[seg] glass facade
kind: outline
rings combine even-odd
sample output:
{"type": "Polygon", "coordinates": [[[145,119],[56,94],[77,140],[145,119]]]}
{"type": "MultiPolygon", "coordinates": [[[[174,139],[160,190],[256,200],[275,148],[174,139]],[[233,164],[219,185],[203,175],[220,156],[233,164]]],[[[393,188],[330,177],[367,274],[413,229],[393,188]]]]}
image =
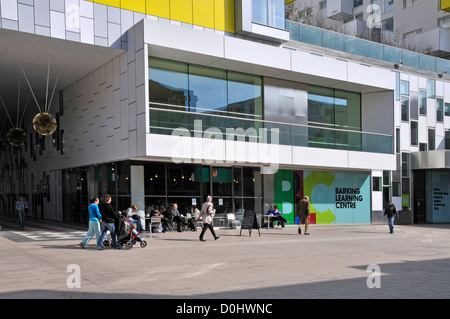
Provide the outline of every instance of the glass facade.
{"type": "Polygon", "coordinates": [[[437,58],[422,54],[390,46],[367,40],[365,40],[335,32],[330,33],[329,31],[319,28],[291,21],[286,21],[286,29],[290,31],[290,40],[311,44],[354,54],[364,57],[372,58],[391,63],[399,63],[400,59],[404,61],[403,65],[414,68],[439,73],[450,68],[450,60],[437,58]]]}
{"type": "Polygon", "coordinates": [[[252,0],[252,21],[256,23],[264,25],[281,29],[285,28],[285,0],[252,0]]]}
{"type": "Polygon", "coordinates": [[[218,167],[197,165],[154,162],[133,162],[127,161],[123,162],[67,170],[63,170],[63,193],[64,221],[86,223],[89,217],[88,208],[91,197],[100,197],[106,194],[111,195],[112,199],[111,203],[116,210],[125,210],[135,203],[139,210],[149,213],[152,208],[164,206],[168,207],[176,203],[180,212],[184,213],[189,212],[192,205],[196,205],[200,208],[208,194],[213,196],[213,202],[216,209],[217,224],[226,219],[226,213],[235,212],[237,217],[242,217],[244,210],[254,210],[260,212],[263,204],[262,179],[260,168],[246,167],[218,167]],[[130,172],[137,167],[143,174],[133,176],[130,172]]]}
{"type": "MultiPolygon", "coordinates": [[[[361,133],[361,94],[352,92],[315,86],[309,86],[308,108],[309,126],[304,125],[272,123],[263,119],[262,77],[241,73],[191,65],[159,59],[150,58],[149,67],[150,133],[169,135],[177,128],[184,128],[192,132],[196,129],[196,122],[200,122],[203,128],[218,128],[223,134],[227,134],[227,129],[255,129],[257,135],[259,128],[266,128],[269,135],[266,141],[270,141],[270,129],[278,129],[280,133],[279,143],[283,145],[304,146],[383,153],[392,153],[392,135],[361,133]]],[[[230,137],[226,135],[222,139],[230,137]]]]}
{"type": "Polygon", "coordinates": [[[262,119],[262,78],[258,76],[193,65],[153,58],[149,58],[149,95],[150,105],[171,109],[199,113],[204,113],[228,116],[262,119]]]}
{"type": "Polygon", "coordinates": [[[310,146],[325,147],[330,144],[335,144],[334,148],[353,149],[360,149],[361,145],[361,135],[353,133],[348,131],[361,131],[361,95],[357,93],[314,86],[308,86],[308,104],[309,144],[310,146]],[[331,130],[325,130],[311,126],[331,128],[331,130]]]}
{"type": "Polygon", "coordinates": [[[129,162],[121,162],[119,163],[112,163],[95,166],[63,170],[62,175],[63,186],[62,191],[63,195],[64,221],[73,222],[87,222],[89,217],[88,206],[92,197],[100,197],[107,194],[111,195],[112,199],[112,205],[118,210],[123,210],[131,206],[130,170],[130,166],[129,162]]]}

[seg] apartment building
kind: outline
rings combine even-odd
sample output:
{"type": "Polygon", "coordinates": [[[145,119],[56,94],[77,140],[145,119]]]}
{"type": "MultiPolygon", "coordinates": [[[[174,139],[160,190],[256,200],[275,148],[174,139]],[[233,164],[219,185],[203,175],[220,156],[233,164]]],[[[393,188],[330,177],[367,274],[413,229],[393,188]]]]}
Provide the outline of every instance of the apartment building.
{"type": "Polygon", "coordinates": [[[430,1],[420,0],[331,0],[319,1],[297,0],[294,5],[295,10],[302,11],[297,15],[302,21],[306,14],[305,10],[309,10],[310,14],[320,15],[329,20],[344,33],[412,50],[430,54],[444,58],[450,58],[450,15],[448,1],[434,0],[430,1]],[[310,7],[315,8],[312,12],[310,7]]]}
{"type": "Polygon", "coordinates": [[[261,217],[276,203],[289,221],[294,222],[294,206],[299,199],[307,195],[311,198],[312,224],[384,223],[383,208],[389,199],[399,208],[402,223],[450,221],[448,188],[450,188],[446,144],[450,137],[450,82],[443,71],[450,69],[448,61],[285,20],[285,7],[288,1],[172,0],[159,1],[79,0],[53,1],[0,0],[0,51],[0,95],[4,104],[0,180],[0,208],[2,213],[11,213],[17,196],[27,196],[33,216],[40,218],[83,223],[87,221],[89,197],[112,194],[114,207],[121,210],[135,204],[144,212],[154,206],[177,204],[183,212],[212,194],[219,223],[231,212],[240,218],[245,210],[253,210],[261,217]],[[56,119],[57,129],[50,134],[33,125],[33,118],[39,113],[49,113],[56,119]],[[25,137],[13,137],[10,130],[22,129],[25,137]]]}

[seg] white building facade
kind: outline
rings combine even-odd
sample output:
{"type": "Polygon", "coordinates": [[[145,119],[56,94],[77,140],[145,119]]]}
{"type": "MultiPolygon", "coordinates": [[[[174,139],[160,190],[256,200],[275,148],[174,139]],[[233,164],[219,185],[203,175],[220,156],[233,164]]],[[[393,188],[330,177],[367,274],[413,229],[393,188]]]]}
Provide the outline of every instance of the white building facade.
{"type": "MultiPolygon", "coordinates": [[[[365,41],[363,55],[349,44],[361,39],[349,37],[335,39],[324,31],[284,20],[284,1],[265,1],[265,11],[253,1],[163,1],[168,7],[158,7],[154,1],[139,1],[143,7],[124,1],[42,1],[13,1],[1,0],[0,69],[5,76],[0,83],[0,95],[5,103],[3,136],[0,207],[3,213],[11,213],[17,196],[27,196],[35,217],[74,222],[87,222],[89,198],[109,194],[113,196],[113,205],[121,211],[135,203],[143,211],[176,203],[184,211],[203,202],[207,195],[212,195],[219,217],[231,212],[239,216],[248,209],[263,215],[276,204],[290,221],[294,222],[294,205],[306,194],[311,198],[313,224],[383,223],[383,208],[390,199],[401,212],[401,223],[450,221],[448,190],[449,186],[446,145],[450,127],[450,82],[440,69],[448,68],[448,61],[401,51],[379,58],[377,48],[365,41]],[[44,136],[34,131],[31,123],[39,105],[55,116],[58,126],[55,134],[44,136]],[[12,146],[7,139],[8,130],[17,125],[26,131],[27,140],[23,146],[12,146]],[[205,21],[205,10],[212,12],[213,21],[205,21]],[[398,56],[406,62],[396,68],[398,56]]],[[[388,47],[381,47],[382,52],[390,52],[388,47]]]]}

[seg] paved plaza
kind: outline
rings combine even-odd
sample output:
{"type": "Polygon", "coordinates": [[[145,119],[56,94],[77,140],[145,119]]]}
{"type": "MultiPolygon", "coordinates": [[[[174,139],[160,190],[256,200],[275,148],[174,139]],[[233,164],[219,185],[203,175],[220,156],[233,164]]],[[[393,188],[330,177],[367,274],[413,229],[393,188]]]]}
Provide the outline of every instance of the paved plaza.
{"type": "Polygon", "coordinates": [[[450,298],[450,225],[397,225],[394,234],[389,234],[387,225],[310,226],[310,236],[298,235],[296,225],[289,225],[284,229],[267,229],[253,230],[250,237],[248,230],[230,229],[217,228],[216,233],[221,236],[216,242],[208,231],[205,236],[206,242],[198,241],[199,232],[182,232],[170,231],[163,234],[143,234],[149,245],[142,249],[138,244],[129,250],[97,250],[93,240],[83,250],[78,244],[86,233],[88,227],[67,225],[27,219],[25,230],[19,231],[17,220],[0,215],[0,225],[4,226],[0,234],[0,253],[1,257],[0,298],[26,298],[39,299],[56,298],[185,299],[314,299],[329,298],[333,299],[350,298],[364,299],[379,298],[422,298],[445,299],[450,298]]]}

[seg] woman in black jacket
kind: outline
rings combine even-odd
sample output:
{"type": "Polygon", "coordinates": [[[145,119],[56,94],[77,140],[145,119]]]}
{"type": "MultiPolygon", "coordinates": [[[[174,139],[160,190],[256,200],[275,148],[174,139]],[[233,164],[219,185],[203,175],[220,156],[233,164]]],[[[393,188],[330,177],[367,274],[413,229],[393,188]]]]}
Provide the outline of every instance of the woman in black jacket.
{"type": "Polygon", "coordinates": [[[119,218],[120,212],[115,211],[111,204],[111,195],[106,195],[102,197],[102,201],[99,207],[100,213],[102,217],[102,232],[99,240],[97,244],[98,250],[103,250],[103,241],[107,231],[108,231],[109,229],[112,241],[112,246],[115,249],[121,249],[121,246],[117,243],[116,239],[115,226],[115,221],[119,218]]]}

